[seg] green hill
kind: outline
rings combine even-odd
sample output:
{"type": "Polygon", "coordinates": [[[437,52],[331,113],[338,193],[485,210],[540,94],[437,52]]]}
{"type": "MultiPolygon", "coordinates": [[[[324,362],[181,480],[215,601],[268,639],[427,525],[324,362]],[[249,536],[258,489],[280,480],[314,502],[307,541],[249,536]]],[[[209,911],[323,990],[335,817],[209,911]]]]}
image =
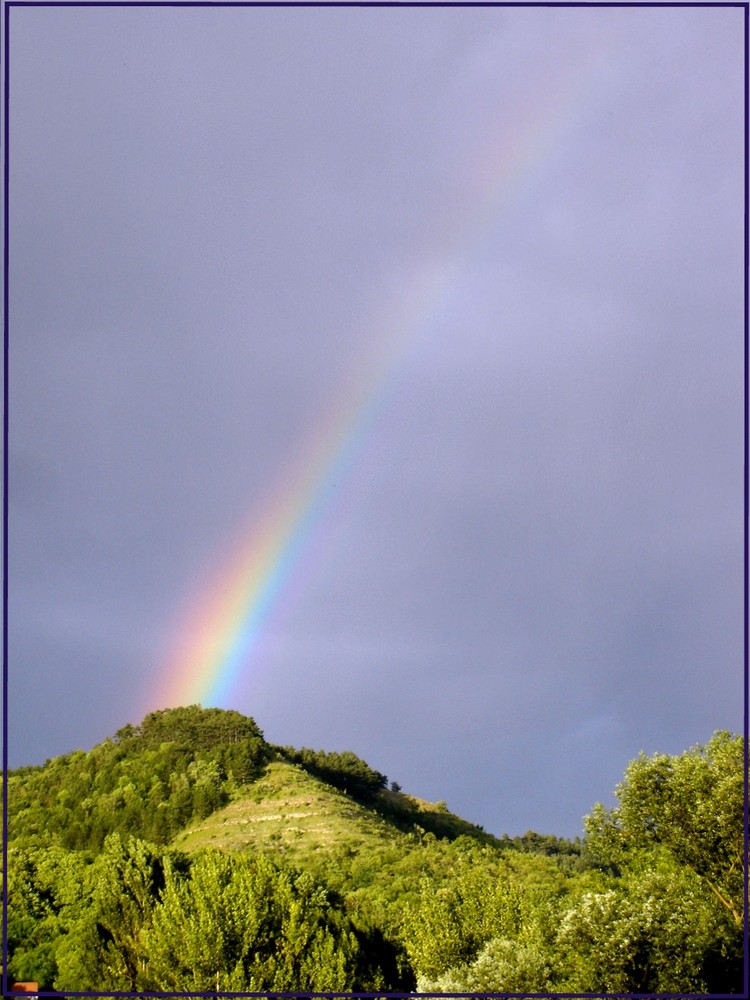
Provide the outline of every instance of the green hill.
{"type": "Polygon", "coordinates": [[[8,971],[15,981],[39,982],[41,990],[111,992],[273,992],[624,993],[730,993],[741,991],[743,904],[743,740],[724,732],[679,756],[638,757],[627,768],[616,809],[593,806],[583,843],[531,832],[521,837],[493,836],[437,804],[410,796],[355,754],[270,745],[254,720],[235,712],[193,706],[154,712],[88,751],[79,750],[8,774],[8,971]]]}
{"type": "Polygon", "coordinates": [[[269,745],[255,721],[236,712],[194,706],[150,713],[139,726],[128,725],[88,752],[79,750],[47,761],[43,767],[21,768],[9,774],[10,837],[17,844],[52,844],[71,849],[100,849],[108,833],[129,833],[162,845],[171,842],[189,847],[212,846],[236,850],[244,844],[298,856],[306,851],[325,850],[358,838],[368,844],[405,834],[430,834],[450,840],[465,836],[500,847],[501,842],[478,827],[449,812],[444,803],[433,804],[388,788],[386,777],[351,752],[340,753],[269,745]]]}

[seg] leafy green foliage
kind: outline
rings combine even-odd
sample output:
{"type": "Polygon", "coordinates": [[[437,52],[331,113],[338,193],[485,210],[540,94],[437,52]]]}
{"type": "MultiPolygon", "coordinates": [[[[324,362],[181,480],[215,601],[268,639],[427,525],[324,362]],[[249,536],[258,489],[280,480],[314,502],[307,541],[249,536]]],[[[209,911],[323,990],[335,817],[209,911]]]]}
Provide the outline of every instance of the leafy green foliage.
{"type": "Polygon", "coordinates": [[[388,780],[386,776],[376,771],[350,751],[339,753],[303,748],[299,750],[289,747],[277,748],[280,755],[289,762],[298,764],[315,776],[350,795],[358,801],[371,802],[381,790],[387,787],[388,780]]]}
{"type": "Polygon", "coordinates": [[[326,892],[308,875],[297,875],[278,869],[267,858],[235,858],[212,851],[194,856],[188,875],[169,865],[166,870],[166,885],[148,933],[150,959],[145,988],[167,990],[247,990],[256,991],[295,990],[344,990],[356,987],[358,942],[350,929],[330,912],[326,892]]]}
{"type": "Polygon", "coordinates": [[[203,818],[227,803],[237,790],[258,777],[272,754],[255,722],[235,712],[190,707],[150,713],[139,727],[126,726],[118,732],[114,741],[106,741],[87,753],[79,751],[48,761],[46,767],[13,774],[9,777],[10,835],[16,843],[55,844],[71,849],[101,849],[106,837],[113,832],[129,833],[164,845],[193,818],[203,818]]]}
{"type": "Polygon", "coordinates": [[[463,993],[740,992],[742,971],[743,779],[744,747],[741,739],[724,732],[679,756],[640,757],[628,766],[615,809],[594,806],[583,843],[535,833],[496,838],[450,813],[444,803],[430,804],[406,795],[354,754],[270,747],[253,720],[232,712],[192,707],[153,713],[89,752],[80,751],[10,775],[8,972],[17,980],[37,980],[44,990],[72,991],[447,992],[463,993]]]}
{"type": "Polygon", "coordinates": [[[58,972],[55,981],[55,989],[85,990],[102,989],[138,991],[149,957],[143,933],[157,905],[165,881],[163,851],[133,837],[123,840],[119,834],[111,834],[105,841],[104,848],[87,871],[80,902],[68,932],[60,943],[56,953],[58,972]]]}
{"type": "Polygon", "coordinates": [[[16,981],[38,981],[42,989],[52,989],[57,970],[56,953],[60,943],[69,932],[71,923],[76,919],[81,900],[81,889],[87,878],[88,861],[81,856],[56,847],[25,849],[10,846],[8,861],[8,893],[9,897],[8,932],[9,972],[16,981]]]}
{"type": "Polygon", "coordinates": [[[418,978],[419,991],[454,992],[540,990],[544,988],[551,955],[547,954],[558,922],[559,900],[564,896],[569,880],[552,859],[541,856],[500,855],[485,848],[481,858],[474,849],[458,863],[449,882],[444,879],[423,879],[420,900],[408,915],[406,933],[407,948],[418,978]]]}
{"type": "Polygon", "coordinates": [[[721,914],[703,892],[699,881],[691,870],[676,866],[672,860],[663,856],[641,870],[629,871],[606,888],[584,894],[563,916],[556,944],[567,989],[603,992],[715,992],[717,983],[707,983],[704,971],[707,957],[723,933],[721,914]]]}
{"type": "Polygon", "coordinates": [[[679,756],[655,755],[649,758],[642,754],[627,767],[624,782],[616,789],[620,806],[610,811],[598,804],[587,820],[589,848],[594,858],[615,868],[627,866],[636,852],[662,847],[679,865],[690,869],[723,906],[738,926],[743,924],[743,861],[743,772],[744,748],[742,738],[718,731],[706,746],[698,746],[679,756]]]}
{"type": "Polygon", "coordinates": [[[588,865],[585,850],[578,836],[573,840],[549,834],[545,835],[530,831],[520,836],[510,837],[506,834],[499,838],[498,845],[504,848],[510,848],[524,853],[539,854],[554,858],[560,868],[568,870],[584,870],[588,865]]]}
{"type": "Polygon", "coordinates": [[[78,854],[54,848],[12,853],[10,888],[14,916],[9,942],[13,955],[10,970],[16,977],[34,975],[43,989],[140,992],[148,990],[363,990],[387,987],[395,961],[383,942],[358,930],[332,904],[326,889],[311,876],[280,869],[265,857],[233,857],[210,851],[188,856],[116,834],[107,837],[103,850],[90,865],[78,854]],[[385,970],[362,950],[372,941],[379,946],[385,970]]]}

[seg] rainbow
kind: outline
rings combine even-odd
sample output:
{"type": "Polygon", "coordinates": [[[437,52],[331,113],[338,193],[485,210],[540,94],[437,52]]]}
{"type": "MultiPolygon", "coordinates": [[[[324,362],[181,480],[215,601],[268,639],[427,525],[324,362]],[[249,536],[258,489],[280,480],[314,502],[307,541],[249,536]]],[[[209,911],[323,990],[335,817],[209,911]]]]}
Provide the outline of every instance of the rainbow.
{"type": "Polygon", "coordinates": [[[568,65],[557,80],[544,79],[544,87],[529,95],[510,127],[472,153],[466,188],[470,193],[460,224],[448,227],[435,248],[434,263],[413,265],[410,274],[400,276],[401,294],[394,296],[365,338],[368,346],[358,366],[285,473],[260,512],[253,510],[237,531],[228,553],[195,589],[174,632],[180,637],[156,668],[157,686],[149,691],[148,709],[195,703],[227,708],[242,676],[254,669],[264,630],[301,572],[301,565],[341,483],[360,454],[389,399],[419,353],[429,349],[432,324],[460,279],[473,253],[483,245],[512,198],[530,182],[577,117],[592,61],[569,58],[568,65]]]}

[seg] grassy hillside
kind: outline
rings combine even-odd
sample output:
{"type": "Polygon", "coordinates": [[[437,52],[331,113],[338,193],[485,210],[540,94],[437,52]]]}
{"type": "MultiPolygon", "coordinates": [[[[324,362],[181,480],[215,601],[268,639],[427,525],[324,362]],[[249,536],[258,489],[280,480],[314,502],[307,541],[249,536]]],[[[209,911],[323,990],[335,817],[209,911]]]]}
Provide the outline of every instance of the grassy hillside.
{"type": "Polygon", "coordinates": [[[431,803],[399,792],[382,790],[366,805],[309,773],[303,767],[278,759],[268,764],[262,776],[244,789],[234,801],[200,821],[192,823],[171,841],[176,848],[190,851],[205,847],[231,851],[258,850],[276,854],[295,864],[305,862],[311,854],[319,851],[333,855],[344,850],[362,852],[386,845],[397,845],[404,849],[427,832],[452,840],[462,836],[471,836],[482,842],[500,843],[472,824],[449,812],[444,805],[431,803]]]}
{"type": "Polygon", "coordinates": [[[174,838],[173,846],[189,852],[206,846],[229,851],[260,850],[277,854],[296,864],[315,851],[332,852],[344,846],[365,850],[405,836],[386,820],[345,794],[304,771],[301,767],[282,761],[274,761],[269,764],[261,777],[245,789],[235,801],[188,827],[174,838]]]}

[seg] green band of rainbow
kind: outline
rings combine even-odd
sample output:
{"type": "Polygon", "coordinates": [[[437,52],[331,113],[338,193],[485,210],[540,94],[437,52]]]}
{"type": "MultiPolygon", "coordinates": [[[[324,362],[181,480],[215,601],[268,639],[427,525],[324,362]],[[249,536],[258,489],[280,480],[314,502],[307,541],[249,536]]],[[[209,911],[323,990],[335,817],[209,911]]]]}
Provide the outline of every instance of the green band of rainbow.
{"type": "Polygon", "coordinates": [[[333,496],[377,424],[377,418],[410,360],[429,348],[431,330],[448,296],[453,292],[473,255],[494,232],[511,198],[533,181],[534,172],[545,164],[561,137],[577,119],[593,61],[569,55],[565,69],[552,81],[548,75],[519,112],[513,125],[484,145],[467,180],[467,206],[461,222],[435,247],[436,266],[416,267],[402,278],[402,296],[391,302],[369,337],[369,351],[343,392],[317,426],[260,515],[254,514],[240,529],[226,561],[195,590],[179,628],[180,640],[158,669],[159,687],[149,693],[149,708],[195,703],[228,708],[240,677],[255,667],[253,658],[271,614],[278,605],[312,536],[324,519],[333,496]]]}

